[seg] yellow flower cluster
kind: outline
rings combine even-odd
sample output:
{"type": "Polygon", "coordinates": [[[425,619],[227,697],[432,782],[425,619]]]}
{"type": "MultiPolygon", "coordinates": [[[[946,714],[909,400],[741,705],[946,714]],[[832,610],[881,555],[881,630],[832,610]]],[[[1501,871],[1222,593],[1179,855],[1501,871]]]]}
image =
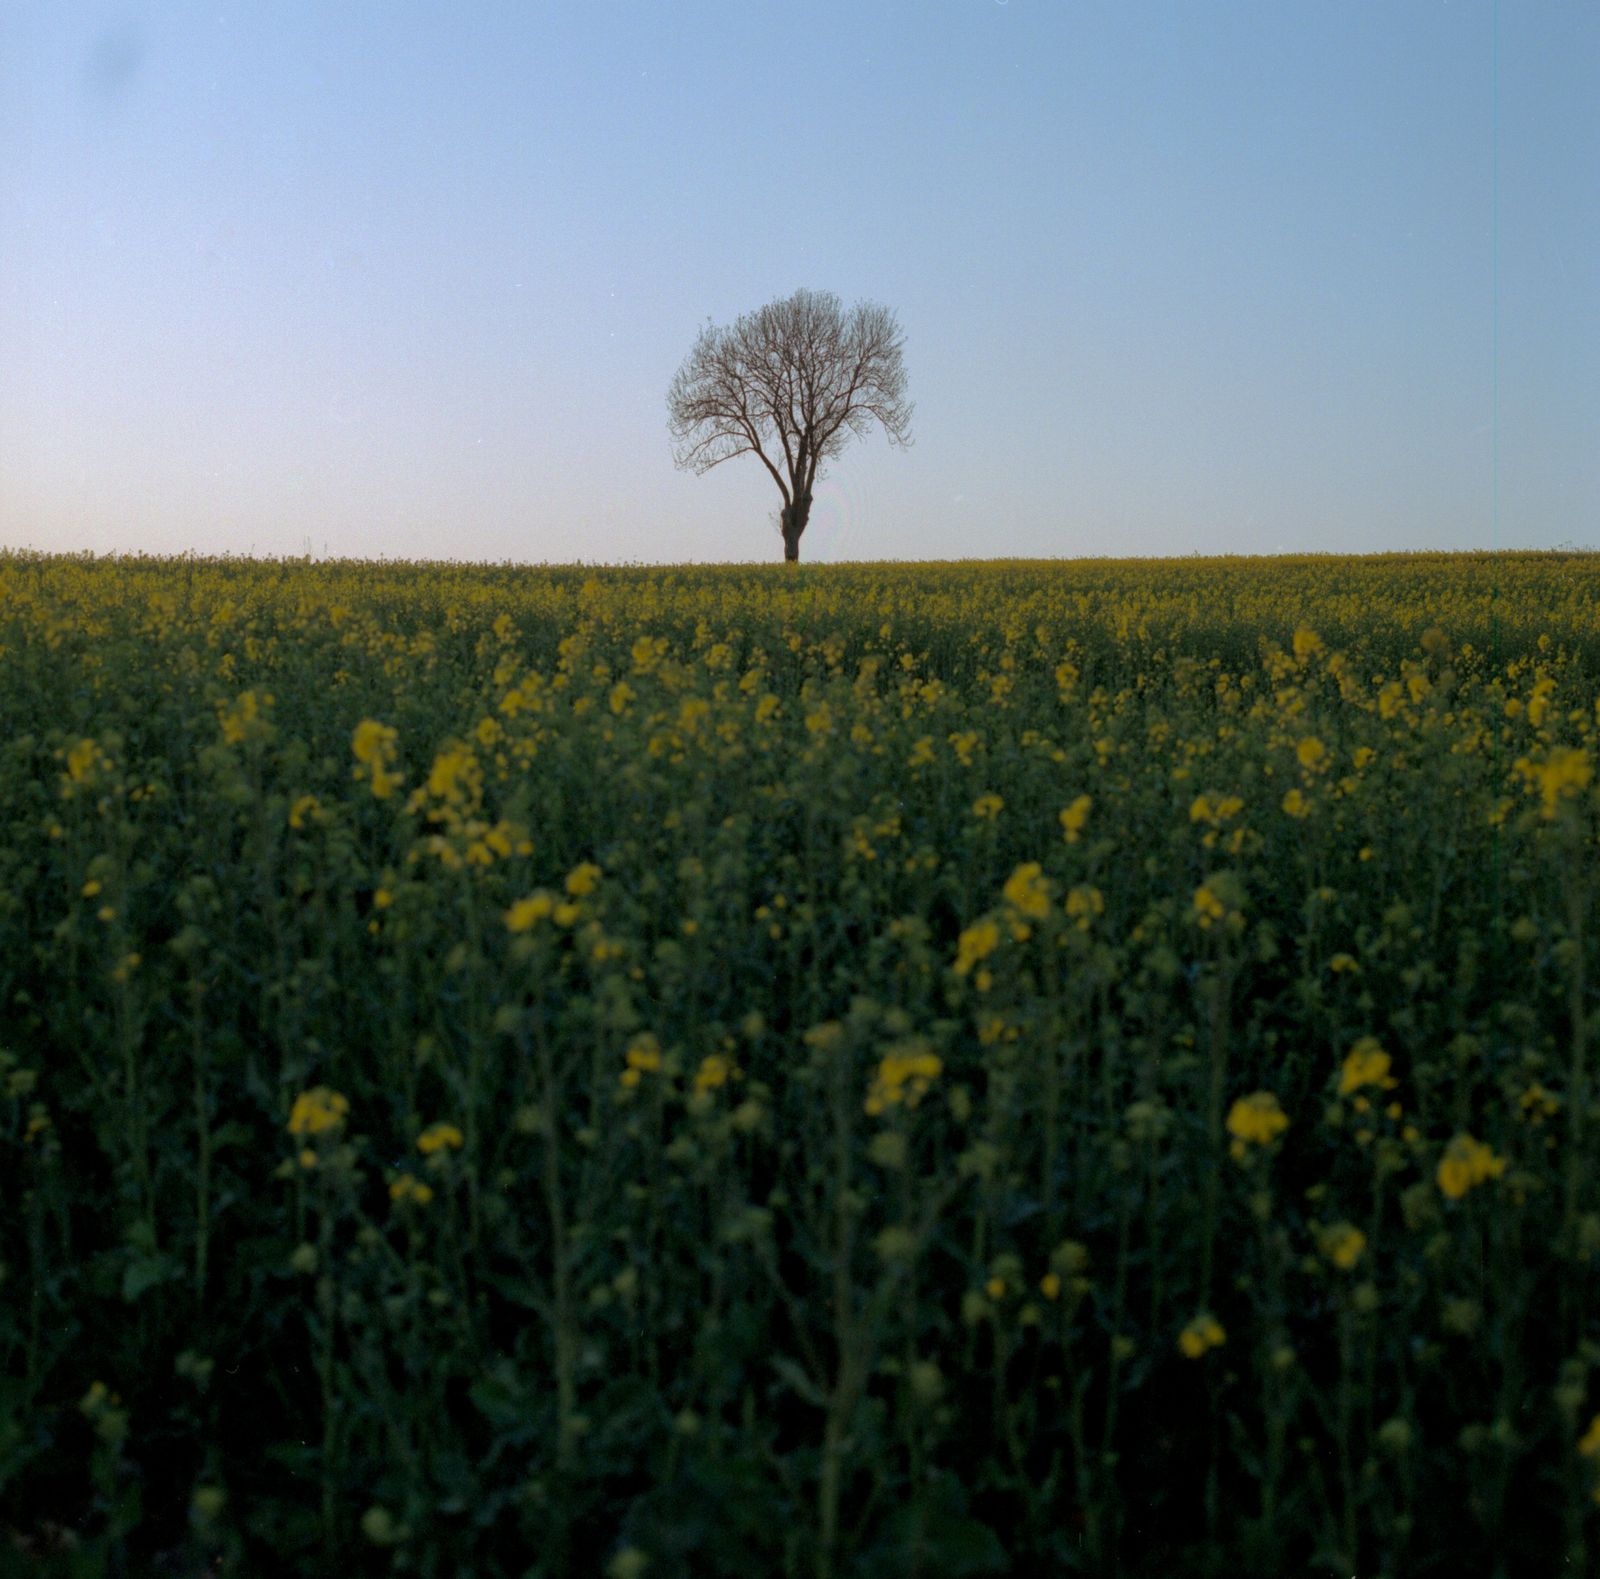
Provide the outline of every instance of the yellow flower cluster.
{"type": "Polygon", "coordinates": [[[419,1135],[416,1143],[417,1149],[425,1155],[431,1155],[447,1148],[458,1150],[464,1146],[464,1138],[461,1131],[454,1125],[442,1121],[430,1126],[419,1135]]]}
{"type": "Polygon", "coordinates": [[[881,1060],[864,1102],[864,1110],[870,1116],[880,1116],[889,1108],[902,1105],[914,1109],[943,1070],[941,1058],[924,1046],[910,1042],[885,1055],[881,1060]]]}
{"type": "Polygon", "coordinates": [[[632,1038],[625,1054],[625,1067],[619,1076],[619,1083],[626,1088],[634,1088],[640,1084],[643,1074],[660,1072],[663,1067],[663,1056],[658,1042],[654,1035],[648,1032],[640,1032],[632,1038]]]}
{"type": "Polygon", "coordinates": [[[508,930],[514,933],[524,933],[529,931],[541,920],[551,915],[558,904],[555,897],[545,890],[541,890],[514,903],[504,914],[504,922],[508,930]]]}
{"type": "Polygon", "coordinates": [[[1184,1327],[1178,1338],[1178,1346],[1186,1358],[1198,1359],[1211,1349],[1222,1346],[1226,1340],[1226,1331],[1210,1312],[1201,1312],[1184,1327]]]}
{"type": "Polygon", "coordinates": [[[1269,1091],[1259,1090],[1235,1100],[1227,1116],[1226,1129],[1234,1138],[1230,1146],[1230,1153],[1236,1161],[1244,1159],[1249,1145],[1269,1146],[1289,1125],[1289,1119],[1283,1111],[1275,1094],[1269,1091]]]}
{"type": "Polygon", "coordinates": [[[289,1133],[296,1135],[315,1135],[338,1129],[351,1109],[347,1098],[340,1093],[325,1086],[318,1086],[300,1094],[294,1102],[288,1124],[289,1133]]]}
{"type": "Polygon", "coordinates": [[[1398,1082],[1390,1075],[1391,1061],[1390,1056],[1373,1036],[1364,1036],[1356,1042],[1342,1064],[1338,1093],[1343,1097],[1370,1085],[1386,1090],[1394,1089],[1398,1082]]]}
{"type": "Polygon", "coordinates": [[[1574,798],[1592,782],[1592,763],[1589,753],[1582,748],[1553,748],[1538,758],[1521,757],[1515,762],[1514,767],[1530,789],[1541,797],[1541,818],[1547,821],[1554,820],[1562,801],[1574,798]]]}
{"type": "Polygon", "coordinates": [[[993,919],[985,919],[960,932],[958,939],[957,955],[953,967],[957,975],[966,975],[979,962],[989,957],[999,946],[1002,937],[998,925],[993,919]]]}
{"type": "Polygon", "coordinates": [[[403,781],[403,775],[392,768],[398,750],[396,730],[375,720],[365,718],[356,727],[352,736],[352,751],[357,761],[353,774],[356,780],[368,779],[373,797],[381,799],[389,798],[403,781]]]}
{"type": "Polygon", "coordinates": [[[1028,862],[1016,868],[1002,890],[1004,901],[1025,917],[1036,920],[1046,918],[1050,909],[1050,883],[1042,874],[1042,868],[1038,862],[1028,862]]]}
{"type": "Polygon", "coordinates": [[[218,712],[220,725],[225,743],[232,745],[268,738],[272,732],[268,716],[276,700],[272,694],[245,690],[230,704],[219,705],[218,712]]]}
{"type": "Polygon", "coordinates": [[[1087,794],[1081,794],[1070,804],[1059,812],[1059,820],[1064,832],[1064,839],[1068,844],[1076,843],[1081,837],[1093,804],[1092,798],[1087,794]]]}
{"type": "Polygon", "coordinates": [[[692,1082],[695,1091],[700,1092],[722,1088],[731,1080],[742,1079],[742,1074],[731,1058],[724,1054],[714,1053],[703,1058],[692,1082]]]}
{"type": "Polygon", "coordinates": [[[1506,1160],[1495,1155],[1490,1147],[1466,1133],[1456,1134],[1448,1144],[1436,1170],[1436,1180],[1441,1191],[1451,1199],[1460,1199],[1474,1186],[1505,1174],[1506,1160]]]}
{"type": "Polygon", "coordinates": [[[1361,1230],[1345,1221],[1324,1229],[1320,1236],[1320,1247],[1324,1255],[1339,1269],[1346,1270],[1353,1268],[1365,1249],[1367,1241],[1366,1236],[1361,1230]]]}

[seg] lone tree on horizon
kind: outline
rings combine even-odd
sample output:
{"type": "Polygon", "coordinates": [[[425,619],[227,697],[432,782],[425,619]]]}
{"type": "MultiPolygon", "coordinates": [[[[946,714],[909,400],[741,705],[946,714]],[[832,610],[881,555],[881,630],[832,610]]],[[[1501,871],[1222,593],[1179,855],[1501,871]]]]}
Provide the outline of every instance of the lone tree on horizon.
{"type": "Polygon", "coordinates": [[[835,294],[802,290],[737,319],[729,329],[707,324],[668,389],[668,411],[676,464],[699,475],[733,456],[754,452],[772,476],[784,500],[780,520],[786,562],[797,561],[821,463],[841,453],[850,435],[865,436],[874,421],[881,423],[891,443],[908,447],[912,405],[906,401],[901,332],[893,313],[878,305],[860,302],[845,316],[835,294]]]}

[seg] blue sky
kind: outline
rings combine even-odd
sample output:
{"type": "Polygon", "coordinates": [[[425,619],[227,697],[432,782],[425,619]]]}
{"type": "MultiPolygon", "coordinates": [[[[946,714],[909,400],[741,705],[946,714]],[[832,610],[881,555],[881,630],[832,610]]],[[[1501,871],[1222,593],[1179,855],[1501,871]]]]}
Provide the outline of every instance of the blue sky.
{"type": "Polygon", "coordinates": [[[608,562],[778,559],[777,489],[750,456],[698,477],[673,469],[664,392],[698,332],[803,286],[891,306],[904,328],[915,447],[857,442],[821,482],[801,557],[815,560],[1395,550],[1600,544],[1600,9],[1587,0],[1240,0],[885,0],[502,3],[311,0],[152,4],[5,0],[0,23],[0,545],[42,548],[608,562]]]}

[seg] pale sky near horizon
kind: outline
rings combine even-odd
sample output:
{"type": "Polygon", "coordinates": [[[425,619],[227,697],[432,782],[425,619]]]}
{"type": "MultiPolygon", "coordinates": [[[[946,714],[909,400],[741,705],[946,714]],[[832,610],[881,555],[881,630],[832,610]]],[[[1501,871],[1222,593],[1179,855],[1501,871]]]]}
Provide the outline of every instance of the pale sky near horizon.
{"type": "Polygon", "coordinates": [[[748,455],[698,478],[673,468],[664,393],[698,331],[805,286],[892,307],[904,331],[914,447],[855,442],[819,486],[801,557],[816,560],[1513,548],[1600,544],[1600,13],[1591,0],[1210,0],[711,0],[534,2],[6,0],[0,11],[0,548],[586,562],[777,560],[776,487],[748,455]]]}

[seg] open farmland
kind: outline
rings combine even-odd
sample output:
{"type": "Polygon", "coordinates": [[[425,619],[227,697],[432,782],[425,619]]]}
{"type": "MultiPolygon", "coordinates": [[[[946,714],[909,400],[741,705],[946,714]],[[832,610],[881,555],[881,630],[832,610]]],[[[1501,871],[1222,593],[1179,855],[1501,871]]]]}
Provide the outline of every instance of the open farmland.
{"type": "Polygon", "coordinates": [[[1585,1573],[1600,1519],[1600,1116],[1595,1091],[1600,565],[1593,556],[1513,555],[608,569],[0,556],[0,1525],[40,1572],[285,1574],[558,1575],[1356,1574],[1585,1573]]]}

